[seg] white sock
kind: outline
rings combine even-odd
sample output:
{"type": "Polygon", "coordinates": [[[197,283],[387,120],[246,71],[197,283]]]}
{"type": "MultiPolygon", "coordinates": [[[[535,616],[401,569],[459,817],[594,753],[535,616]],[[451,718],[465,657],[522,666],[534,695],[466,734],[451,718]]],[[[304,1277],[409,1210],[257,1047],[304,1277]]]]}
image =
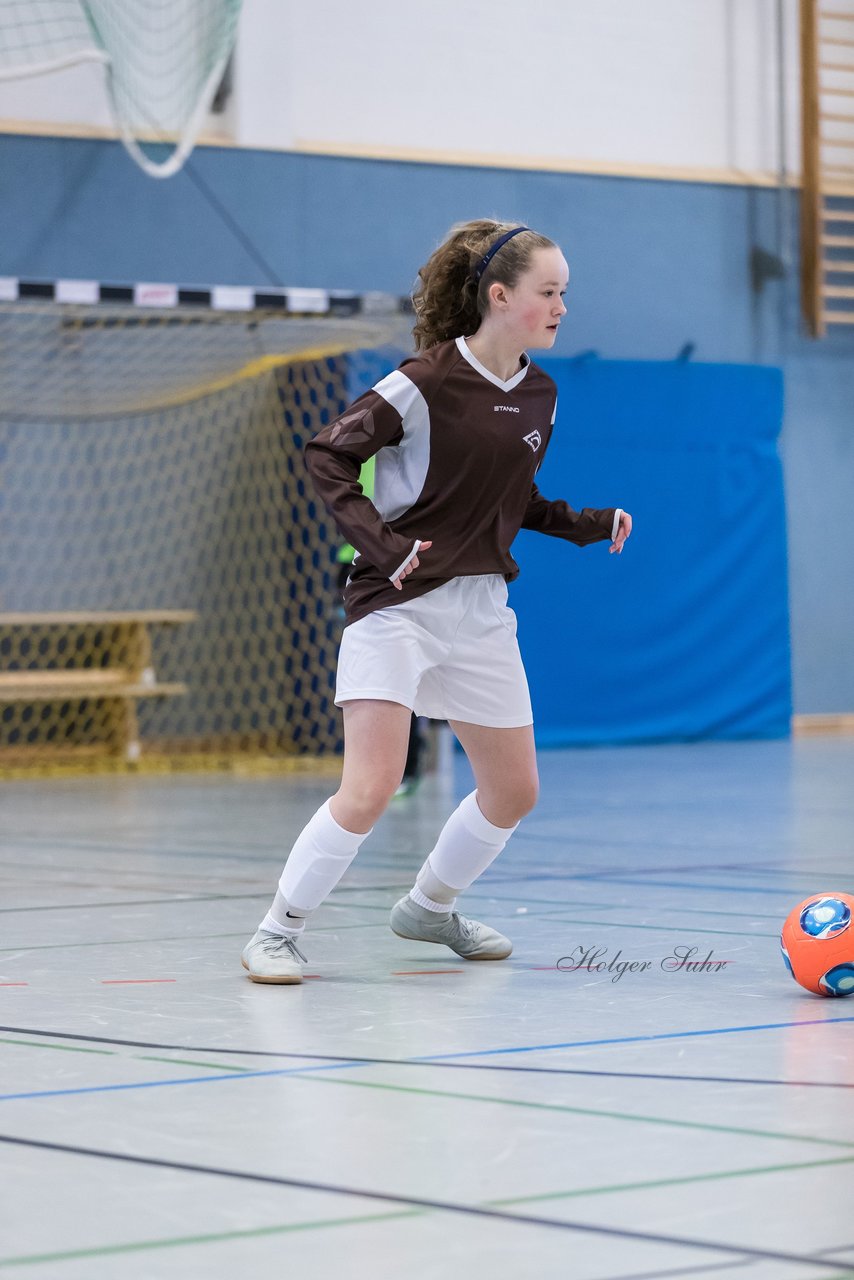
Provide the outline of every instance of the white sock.
{"type": "Polygon", "coordinates": [[[279,882],[279,891],[270,910],[260,928],[281,934],[297,933],[302,930],[305,917],[317,908],[335,887],[355,857],[362,843],[370,833],[353,833],[341,827],[332,816],[328,800],[312,817],[293,845],[279,882]]]}
{"type": "Polygon", "coordinates": [[[456,900],[456,894],[448,902],[442,903],[438,902],[424,894],[417,882],[409,892],[409,896],[412,901],[418,905],[428,910],[438,913],[447,914],[452,911],[456,900]]]}
{"type": "Polygon", "coordinates": [[[485,818],[478,805],[476,791],[469,794],[451,815],[442,830],[435,846],[420,870],[409,896],[416,904],[433,911],[446,912],[453,909],[457,894],[468,888],[491,864],[503,849],[518,825],[508,828],[497,827],[485,818]]]}
{"type": "Polygon", "coordinates": [[[294,936],[302,933],[305,927],[305,918],[289,913],[289,905],[283,897],[280,891],[277,891],[272,906],[259,927],[266,931],[288,936],[294,936]]]}

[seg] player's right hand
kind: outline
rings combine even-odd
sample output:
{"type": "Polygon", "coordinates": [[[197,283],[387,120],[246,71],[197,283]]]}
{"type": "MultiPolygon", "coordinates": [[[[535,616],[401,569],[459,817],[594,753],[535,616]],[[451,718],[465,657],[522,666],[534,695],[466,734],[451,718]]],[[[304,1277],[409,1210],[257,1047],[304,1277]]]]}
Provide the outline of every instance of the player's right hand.
{"type": "Polygon", "coordinates": [[[622,510],[616,537],[609,548],[609,553],[614,553],[621,554],[625,543],[632,531],[632,516],[628,513],[622,510]]]}
{"type": "Polygon", "coordinates": [[[392,579],[392,583],[397,590],[402,590],[402,580],[420,566],[419,555],[430,548],[432,545],[432,541],[422,541],[419,548],[419,551],[396,578],[392,579]]]}

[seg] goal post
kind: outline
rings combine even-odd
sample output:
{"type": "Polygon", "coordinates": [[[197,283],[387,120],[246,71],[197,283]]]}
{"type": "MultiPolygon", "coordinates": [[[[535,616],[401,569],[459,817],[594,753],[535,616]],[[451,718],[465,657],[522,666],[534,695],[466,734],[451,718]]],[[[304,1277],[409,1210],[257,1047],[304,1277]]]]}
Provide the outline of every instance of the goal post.
{"type": "MultiPolygon", "coordinates": [[[[3,628],[1,616],[69,612],[184,610],[196,615],[192,624],[153,630],[151,667],[164,686],[188,685],[185,696],[146,698],[137,705],[142,756],[196,764],[330,756],[341,749],[340,717],[333,703],[334,671],[342,621],[336,579],[339,536],[313,491],[301,454],[307,440],[402,359],[408,325],[400,314],[333,318],[259,312],[229,313],[186,307],[163,310],[110,305],[70,306],[34,300],[0,305],[0,519],[6,551],[0,577],[0,674],[41,670],[77,672],[111,666],[103,628],[3,628]]],[[[0,759],[71,758],[98,735],[93,700],[3,701],[0,688],[0,759]]]]}

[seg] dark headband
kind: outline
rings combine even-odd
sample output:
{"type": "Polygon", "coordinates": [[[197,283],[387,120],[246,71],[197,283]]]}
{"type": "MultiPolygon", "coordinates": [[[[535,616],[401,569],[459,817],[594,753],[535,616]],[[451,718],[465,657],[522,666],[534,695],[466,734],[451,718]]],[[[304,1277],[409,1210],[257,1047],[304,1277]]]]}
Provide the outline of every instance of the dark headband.
{"type": "Polygon", "coordinates": [[[517,226],[499,237],[492,245],[487,252],[479,261],[474,271],[473,276],[474,283],[478,284],[490,262],[493,257],[504,244],[513,237],[521,232],[529,230],[527,226],[517,226]]]}

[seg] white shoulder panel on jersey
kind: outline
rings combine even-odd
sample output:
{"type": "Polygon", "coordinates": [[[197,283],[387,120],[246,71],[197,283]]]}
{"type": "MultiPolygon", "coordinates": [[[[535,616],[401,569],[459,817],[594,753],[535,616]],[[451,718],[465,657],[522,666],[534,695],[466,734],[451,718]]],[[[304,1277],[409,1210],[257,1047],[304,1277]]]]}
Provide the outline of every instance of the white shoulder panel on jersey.
{"type": "Polygon", "coordinates": [[[555,424],[557,409],[557,398],[555,401],[551,422],[552,427],[555,424]]]}
{"type": "Polygon", "coordinates": [[[401,414],[403,437],[399,445],[382,448],[375,457],[374,505],[385,521],[394,520],[414,505],[423,489],[430,461],[430,422],[428,406],[421,392],[405,374],[396,369],[372,388],[401,414]]]}

